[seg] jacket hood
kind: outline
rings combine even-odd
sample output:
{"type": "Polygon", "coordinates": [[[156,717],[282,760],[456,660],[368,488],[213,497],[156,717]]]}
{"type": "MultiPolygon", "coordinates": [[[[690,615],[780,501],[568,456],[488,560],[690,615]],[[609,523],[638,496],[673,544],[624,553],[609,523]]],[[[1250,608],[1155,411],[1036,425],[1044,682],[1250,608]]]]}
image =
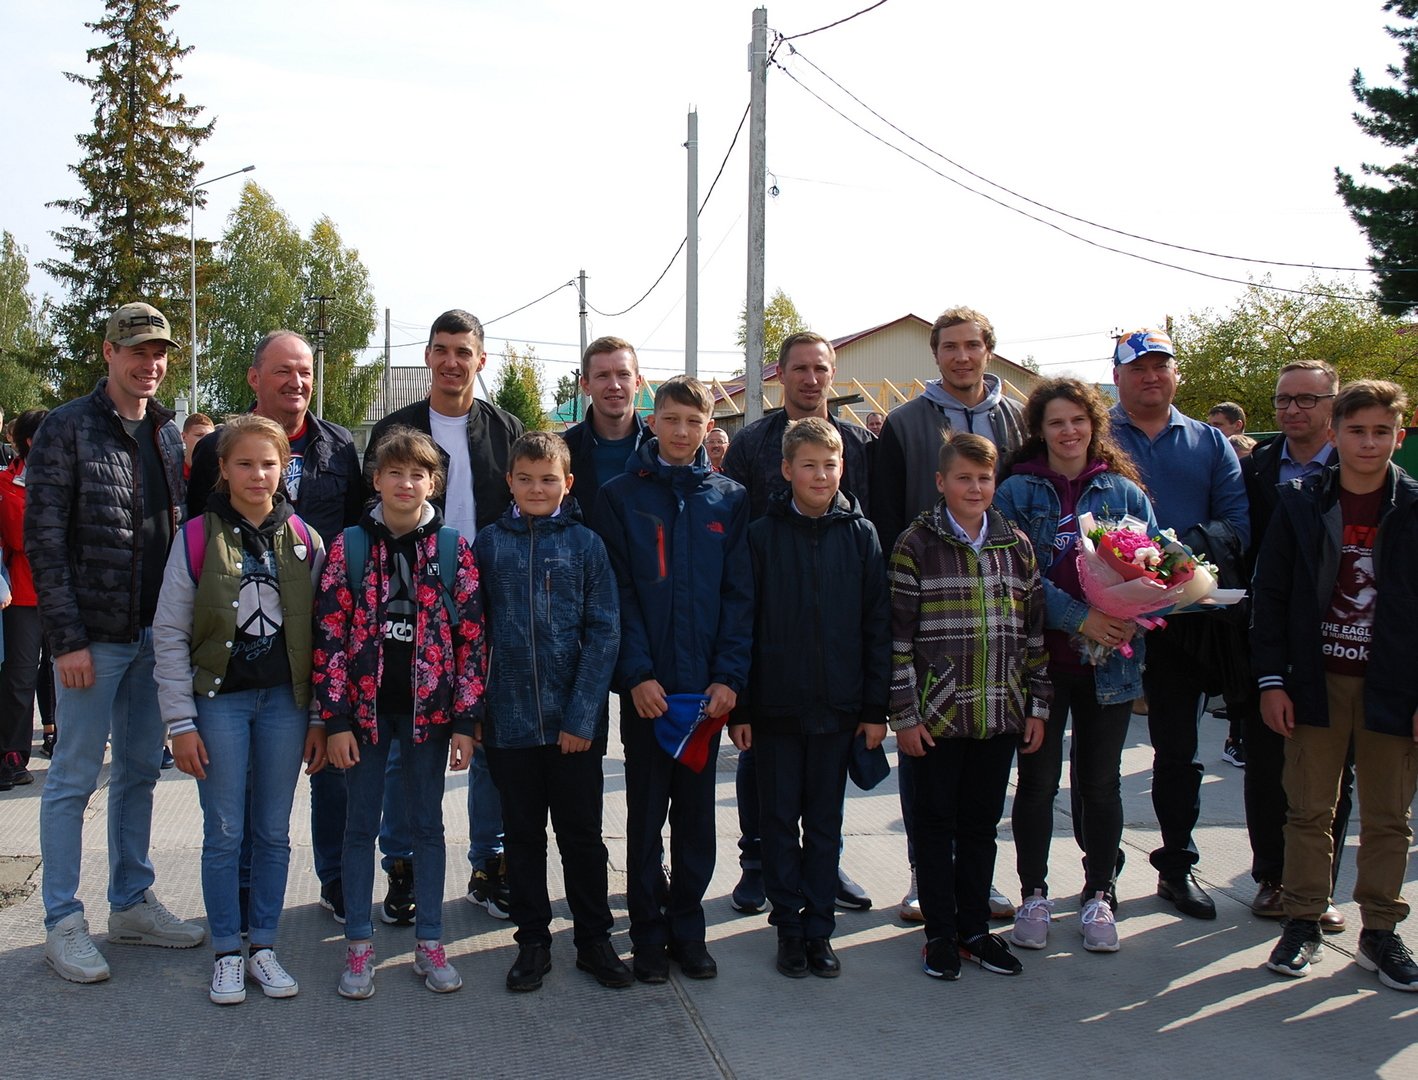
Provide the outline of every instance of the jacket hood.
{"type": "MultiPolygon", "coordinates": [[[[922,512],[916,520],[936,533],[940,538],[958,546],[967,546],[965,542],[959,539],[946,516],[947,512],[945,501],[941,497],[930,510],[922,512]]],[[[994,547],[1017,543],[1019,538],[1014,529],[998,511],[991,507],[986,510],[985,522],[986,534],[986,546],[994,547]]]]}
{"type": "MultiPolygon", "coordinates": [[[[563,529],[583,522],[583,516],[579,505],[573,494],[568,492],[564,497],[557,514],[536,519],[538,523],[537,527],[545,529],[563,529]]],[[[497,526],[512,532],[527,533],[531,527],[531,519],[519,513],[514,502],[496,522],[497,526]]]]}
{"type": "Polygon", "coordinates": [[[404,540],[417,540],[437,532],[444,522],[441,511],[432,502],[425,503],[419,524],[409,533],[401,537],[395,537],[384,522],[383,507],[382,502],[376,502],[363,516],[361,524],[378,539],[389,541],[404,540]]]}
{"type": "Polygon", "coordinates": [[[1090,461],[1078,476],[1071,479],[1048,467],[1046,455],[1016,463],[1011,470],[1011,474],[1034,475],[1048,480],[1057,486],[1061,484],[1075,484],[1080,491],[1085,483],[1096,476],[1108,471],[1108,464],[1101,460],[1090,461]]]}
{"type": "Polygon", "coordinates": [[[289,519],[294,513],[292,506],[283,493],[278,491],[274,497],[273,509],[259,526],[253,525],[233,507],[227,492],[214,491],[209,498],[206,509],[218,515],[223,521],[240,527],[244,534],[259,536],[269,544],[277,529],[289,519]]]}
{"type": "Polygon", "coordinates": [[[693,463],[682,466],[673,466],[662,463],[659,456],[659,441],[656,436],[643,441],[627,460],[627,471],[656,477],[669,483],[677,490],[692,490],[713,472],[708,460],[707,453],[702,445],[698,449],[693,463]]]}
{"type": "MultiPolygon", "coordinates": [[[[983,376],[986,395],[981,402],[973,406],[966,406],[945,388],[941,379],[932,380],[927,384],[923,395],[935,404],[949,413],[959,414],[961,417],[986,415],[999,404],[1001,396],[1001,382],[998,376],[987,372],[983,376]]],[[[970,430],[968,423],[964,427],[966,431],[970,430]]]]}
{"type": "Polygon", "coordinates": [[[773,493],[768,499],[767,515],[783,518],[795,524],[806,525],[816,522],[824,523],[857,519],[863,517],[858,500],[852,495],[839,490],[836,495],[832,504],[821,517],[814,518],[801,514],[793,507],[791,488],[773,493]]]}

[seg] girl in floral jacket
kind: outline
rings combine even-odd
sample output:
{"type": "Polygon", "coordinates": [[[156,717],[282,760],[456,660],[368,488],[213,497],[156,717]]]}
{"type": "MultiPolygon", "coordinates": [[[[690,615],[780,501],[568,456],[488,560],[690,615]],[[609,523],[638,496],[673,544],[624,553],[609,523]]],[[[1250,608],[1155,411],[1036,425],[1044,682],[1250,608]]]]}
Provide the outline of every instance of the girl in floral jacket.
{"type": "Polygon", "coordinates": [[[456,531],[443,527],[439,510],[427,501],[442,487],[443,471],[438,451],[427,434],[395,428],[379,444],[373,479],[379,500],[359,524],[333,540],[317,600],[313,678],[318,706],[328,729],[330,763],[346,770],[349,795],[342,864],[348,949],[338,993],[354,1000],[373,995],[372,901],[374,854],[390,742],[400,740],[403,784],[414,838],[413,878],[417,905],[414,969],[431,991],[447,993],[463,985],[441,946],[441,914],[446,862],[442,816],[445,769],[466,770],[474,748],[474,727],[481,720],[486,662],[479,581],[472,550],[456,531]],[[441,565],[440,550],[456,552],[454,569],[441,565]]]}

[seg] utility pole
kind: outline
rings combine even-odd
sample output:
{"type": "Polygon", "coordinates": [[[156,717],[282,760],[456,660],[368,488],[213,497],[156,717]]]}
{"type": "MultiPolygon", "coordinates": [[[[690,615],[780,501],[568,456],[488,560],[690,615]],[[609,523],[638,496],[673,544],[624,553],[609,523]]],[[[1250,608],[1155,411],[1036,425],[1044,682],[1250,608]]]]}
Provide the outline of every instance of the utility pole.
{"type": "MultiPolygon", "coordinates": [[[[579,271],[578,278],[579,317],[581,357],[584,357],[588,343],[588,314],[586,298],[586,273],[583,268],[579,271]]],[[[574,399],[573,412],[573,419],[580,419],[581,392],[578,378],[578,391],[574,399]]],[[[578,376],[580,371],[580,361],[578,357],[578,376]]],[[[632,402],[632,408],[636,403],[632,402]]]]}
{"type": "Polygon", "coordinates": [[[698,375],[697,354],[698,324],[698,163],[697,110],[691,109],[688,114],[686,147],[688,156],[687,167],[686,286],[685,374],[695,377],[698,375]]]}
{"type": "Polygon", "coordinates": [[[316,386],[316,405],[315,414],[320,420],[324,418],[323,406],[325,383],[325,343],[329,333],[327,305],[335,299],[330,296],[319,295],[307,297],[307,302],[313,302],[317,305],[316,324],[310,331],[316,342],[317,379],[316,386]]]}
{"type": "Polygon", "coordinates": [[[761,6],[753,11],[749,66],[751,80],[748,215],[748,263],[746,301],[745,392],[743,421],[746,426],[762,417],[762,374],[764,315],[765,262],[766,112],[767,10],[761,6]]]}
{"type": "Polygon", "coordinates": [[[392,410],[389,403],[391,398],[392,386],[391,362],[392,364],[391,349],[390,309],[386,306],[385,317],[385,335],[384,358],[383,387],[383,410],[386,415],[392,410]]]}

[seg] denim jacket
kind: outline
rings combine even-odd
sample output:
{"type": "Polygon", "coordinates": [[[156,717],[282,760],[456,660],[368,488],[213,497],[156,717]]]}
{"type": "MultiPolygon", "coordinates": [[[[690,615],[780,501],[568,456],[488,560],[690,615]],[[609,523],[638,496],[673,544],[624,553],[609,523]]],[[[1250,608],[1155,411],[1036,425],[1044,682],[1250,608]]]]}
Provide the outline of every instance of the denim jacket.
{"type": "Polygon", "coordinates": [[[608,718],[605,707],[620,642],[619,591],[602,539],[583,524],[575,499],[568,494],[556,516],[541,518],[520,517],[511,506],[494,524],[478,531],[474,547],[480,570],[491,651],[486,692],[483,736],[488,746],[498,749],[523,749],[556,744],[560,732],[595,741],[606,739],[608,718]]]}
{"type": "MultiPolygon", "coordinates": [[[[1052,482],[1042,476],[1018,472],[1008,477],[997,489],[994,505],[1006,518],[1016,523],[1043,559],[1052,551],[1061,513],[1059,495],[1052,482]]],[[[1151,533],[1159,529],[1150,501],[1136,484],[1108,470],[1090,478],[1079,495],[1076,514],[1091,513],[1099,522],[1116,521],[1129,514],[1146,522],[1151,533]]],[[[1145,659],[1145,644],[1141,633],[1132,640],[1133,656],[1129,659],[1116,650],[1094,669],[1098,703],[1108,705],[1131,700],[1143,695],[1141,677],[1145,659]]],[[[1080,628],[1090,608],[1086,601],[1069,595],[1045,576],[1043,584],[1046,600],[1045,628],[1074,633],[1080,628]]],[[[1041,572],[1047,574],[1047,566],[1041,566],[1041,572]]]]}

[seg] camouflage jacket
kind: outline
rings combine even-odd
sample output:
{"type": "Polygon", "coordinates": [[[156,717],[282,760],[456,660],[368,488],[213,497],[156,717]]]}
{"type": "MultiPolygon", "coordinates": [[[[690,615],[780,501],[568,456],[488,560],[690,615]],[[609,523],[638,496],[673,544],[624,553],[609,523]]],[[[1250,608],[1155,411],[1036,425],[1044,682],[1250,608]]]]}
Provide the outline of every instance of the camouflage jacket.
{"type": "MultiPolygon", "coordinates": [[[[106,390],[105,377],[90,395],[70,401],[50,412],[36,434],[27,462],[26,549],[29,554],[42,625],[56,657],[86,647],[93,641],[121,643],[137,640],[140,629],[140,572],[142,564],[141,476],[135,440],[127,432],[106,390]]],[[[170,410],[151,399],[148,404],[156,424],[155,435],[166,473],[172,532],[178,527],[177,509],[184,501],[183,445],[170,410]]]]}

